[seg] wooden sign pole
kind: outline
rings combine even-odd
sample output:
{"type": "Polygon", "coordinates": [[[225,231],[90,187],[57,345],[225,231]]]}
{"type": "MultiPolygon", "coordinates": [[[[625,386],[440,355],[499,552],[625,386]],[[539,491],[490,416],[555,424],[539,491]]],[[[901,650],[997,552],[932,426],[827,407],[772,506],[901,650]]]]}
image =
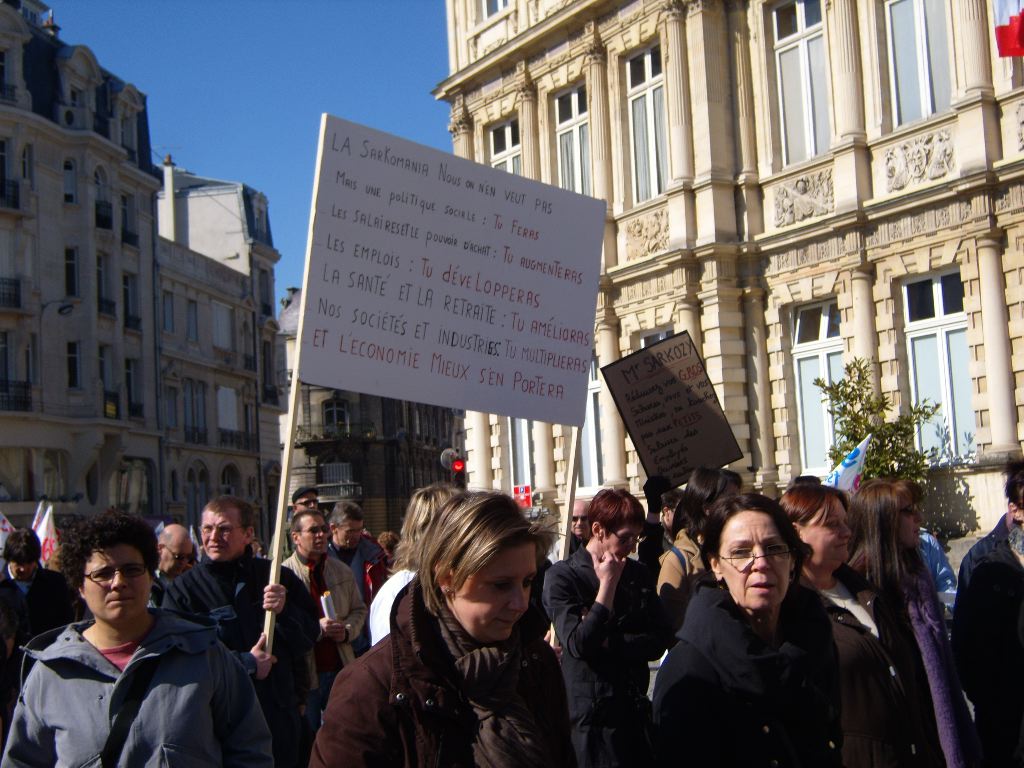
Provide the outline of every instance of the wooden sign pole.
{"type": "Polygon", "coordinates": [[[565,559],[569,553],[572,522],[572,514],[575,498],[581,449],[582,431],[580,427],[574,426],[572,428],[568,466],[570,472],[567,485],[567,496],[565,510],[560,521],[560,531],[562,536],[561,559],[565,559]]]}

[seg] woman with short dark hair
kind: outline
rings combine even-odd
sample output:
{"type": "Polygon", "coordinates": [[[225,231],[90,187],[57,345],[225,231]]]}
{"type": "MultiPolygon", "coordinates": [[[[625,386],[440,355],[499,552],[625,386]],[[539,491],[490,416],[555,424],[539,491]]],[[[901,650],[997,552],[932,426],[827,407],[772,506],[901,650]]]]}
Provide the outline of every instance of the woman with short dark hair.
{"type": "Polygon", "coordinates": [[[847,565],[851,534],[847,523],[848,499],[843,492],[827,486],[803,484],[791,486],[779,501],[810,552],[800,572],[801,583],[817,591],[831,620],[839,660],[844,764],[845,768],[899,768],[916,766],[938,768],[944,764],[921,660],[912,634],[885,599],[866,579],[847,565]]]}
{"type": "Polygon", "coordinates": [[[271,766],[270,735],[244,668],[217,639],[216,629],[146,607],[158,559],[155,534],[141,518],[119,513],[110,513],[88,519],[65,533],[61,566],[69,584],[81,594],[95,619],[62,628],[46,647],[27,651],[35,661],[16,706],[2,766],[100,765],[115,766],[171,765],[271,766]]]}
{"type": "Polygon", "coordinates": [[[592,537],[568,559],[552,565],[545,578],[543,601],[563,648],[562,670],[569,696],[572,738],[579,766],[642,765],[654,757],[650,736],[650,705],[646,695],[649,683],[649,662],[661,656],[671,640],[671,630],[655,590],[655,584],[648,568],[628,556],[636,548],[646,516],[638,500],[623,489],[602,489],[587,508],[592,537]]]}
{"type": "Polygon", "coordinates": [[[701,552],[710,574],[697,582],[677,644],[669,652],[657,676],[653,697],[659,761],[664,766],[683,764],[712,768],[786,765],[801,768],[839,768],[841,763],[837,673],[831,628],[817,595],[795,581],[808,551],[777,502],[755,493],[722,497],[712,506],[704,523],[701,552]]]}

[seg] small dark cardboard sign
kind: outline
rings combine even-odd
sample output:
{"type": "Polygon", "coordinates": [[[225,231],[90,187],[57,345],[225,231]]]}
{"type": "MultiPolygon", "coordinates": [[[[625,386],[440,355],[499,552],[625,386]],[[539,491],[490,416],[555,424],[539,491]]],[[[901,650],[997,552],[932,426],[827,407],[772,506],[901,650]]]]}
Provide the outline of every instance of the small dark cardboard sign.
{"type": "Polygon", "coordinates": [[[601,371],[648,476],[662,475],[675,487],[685,483],[691,471],[699,466],[720,467],[742,458],[742,453],[723,411],[702,360],[688,333],[684,331],[602,367],[601,371]]]}

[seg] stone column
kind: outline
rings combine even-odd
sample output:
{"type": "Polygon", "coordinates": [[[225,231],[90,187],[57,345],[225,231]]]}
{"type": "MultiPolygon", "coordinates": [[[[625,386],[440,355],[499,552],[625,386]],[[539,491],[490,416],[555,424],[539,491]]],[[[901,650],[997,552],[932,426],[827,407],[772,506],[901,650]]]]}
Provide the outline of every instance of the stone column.
{"type": "Polygon", "coordinates": [[[981,90],[991,91],[992,87],[991,59],[989,51],[989,30],[987,12],[988,0],[958,0],[953,4],[954,12],[954,28],[959,35],[960,53],[963,62],[964,84],[965,90],[968,94],[981,90]]]}
{"type": "Polygon", "coordinates": [[[693,140],[691,130],[692,121],[688,89],[688,66],[685,33],[685,4],[677,0],[669,0],[664,7],[665,23],[663,37],[664,78],[669,127],[670,175],[670,186],[685,181],[693,182],[693,140]]]}
{"type": "Polygon", "coordinates": [[[832,90],[835,119],[835,133],[840,140],[852,138],[864,138],[865,132],[863,78],[859,52],[859,40],[857,22],[857,0],[832,0],[833,33],[830,42],[830,60],[834,79],[832,90]]]}
{"type": "MultiPolygon", "coordinates": [[[[614,401],[605,383],[602,382],[599,398],[601,422],[601,446],[604,474],[604,485],[614,487],[623,487],[627,485],[626,473],[625,430],[614,401]]],[[[599,365],[603,366],[620,359],[618,319],[615,315],[610,301],[606,296],[604,314],[599,316],[597,324],[597,349],[599,365]]]]}
{"type": "Polygon", "coordinates": [[[752,466],[754,470],[756,483],[761,489],[768,483],[773,489],[777,479],[777,467],[775,459],[775,447],[771,401],[771,384],[768,372],[767,337],[767,326],[765,320],[765,290],[760,287],[746,287],[743,293],[743,312],[746,322],[745,340],[747,352],[748,395],[750,407],[751,438],[750,442],[752,466]]]}
{"type": "Polygon", "coordinates": [[[1021,450],[1017,434],[1018,419],[1014,393],[1014,385],[1005,288],[1005,278],[1002,268],[1002,233],[997,230],[979,237],[977,245],[982,331],[984,348],[991,443],[985,453],[1020,455],[1021,450]]]}
{"type": "Polygon", "coordinates": [[[606,201],[606,216],[603,243],[603,263],[605,270],[618,264],[616,230],[613,215],[612,159],[606,51],[596,36],[596,27],[590,22],[585,33],[593,37],[585,55],[587,79],[587,89],[592,180],[592,196],[606,201]]]}
{"type": "Polygon", "coordinates": [[[880,393],[880,386],[877,354],[878,342],[875,319],[875,306],[873,297],[874,269],[871,264],[864,264],[851,271],[852,317],[853,324],[852,345],[853,356],[868,361],[872,388],[875,394],[880,393]]]}
{"type": "Polygon", "coordinates": [[[536,89],[528,77],[519,87],[517,93],[522,161],[522,171],[524,176],[533,179],[540,179],[540,163],[539,158],[536,89]]]}
{"type": "Polygon", "coordinates": [[[457,96],[452,108],[452,113],[449,130],[452,136],[454,154],[460,157],[473,160],[473,121],[465,107],[462,96],[457,96]]]}
{"type": "Polygon", "coordinates": [[[532,435],[534,444],[532,489],[534,493],[543,493],[547,498],[555,489],[555,478],[554,445],[552,425],[548,422],[534,421],[532,429],[532,435]]]}
{"type": "Polygon", "coordinates": [[[468,485],[474,488],[490,490],[493,486],[494,477],[491,463],[492,455],[490,439],[490,427],[488,414],[475,411],[467,411],[465,419],[467,430],[467,454],[468,485]]]}
{"type": "Polygon", "coordinates": [[[990,172],[994,163],[1001,159],[1001,144],[999,116],[992,85],[992,62],[988,43],[991,30],[987,21],[987,0],[959,0],[951,5],[954,9],[953,26],[954,44],[958,51],[961,64],[959,71],[963,73],[964,92],[955,105],[958,118],[956,152],[961,176],[990,172]]]}
{"type": "Polygon", "coordinates": [[[759,183],[757,168],[758,161],[753,79],[750,55],[750,33],[747,16],[749,0],[730,0],[728,8],[728,23],[731,40],[732,62],[735,84],[740,168],[737,178],[740,194],[737,200],[742,209],[738,212],[743,230],[737,233],[740,240],[748,240],[764,231],[762,192],[759,183]]]}

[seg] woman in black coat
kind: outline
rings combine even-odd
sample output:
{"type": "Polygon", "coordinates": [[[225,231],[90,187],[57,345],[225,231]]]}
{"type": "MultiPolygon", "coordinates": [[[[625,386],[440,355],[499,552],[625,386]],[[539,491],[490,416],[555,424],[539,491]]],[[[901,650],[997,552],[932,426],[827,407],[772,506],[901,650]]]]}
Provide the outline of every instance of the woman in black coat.
{"type": "Polygon", "coordinates": [[[675,647],[669,653],[658,674],[654,692],[654,715],[660,765],[691,765],[706,768],[749,768],[753,766],[790,766],[794,768],[838,768],[842,765],[836,663],[830,623],[816,594],[795,582],[806,550],[777,502],[754,493],[722,498],[710,509],[703,532],[702,554],[711,573],[698,583],[675,647]]]}
{"type": "Polygon", "coordinates": [[[656,594],[654,578],[645,566],[627,556],[636,548],[645,517],[638,500],[626,491],[605,489],[592,499],[588,513],[593,536],[568,559],[554,564],[546,575],[543,596],[545,609],[553,621],[562,649],[562,670],[569,700],[573,744],[580,768],[647,764],[654,757],[650,736],[650,703],[646,696],[649,680],[648,662],[660,658],[672,637],[669,624],[656,594]]]}
{"type": "Polygon", "coordinates": [[[802,485],[789,489],[779,501],[810,551],[804,561],[800,577],[803,584],[817,591],[831,621],[839,663],[843,738],[843,760],[845,768],[942,768],[945,764],[936,729],[931,699],[921,659],[912,633],[894,613],[895,609],[865,579],[846,564],[851,533],[847,523],[848,500],[843,492],[827,486],[802,485]]]}

